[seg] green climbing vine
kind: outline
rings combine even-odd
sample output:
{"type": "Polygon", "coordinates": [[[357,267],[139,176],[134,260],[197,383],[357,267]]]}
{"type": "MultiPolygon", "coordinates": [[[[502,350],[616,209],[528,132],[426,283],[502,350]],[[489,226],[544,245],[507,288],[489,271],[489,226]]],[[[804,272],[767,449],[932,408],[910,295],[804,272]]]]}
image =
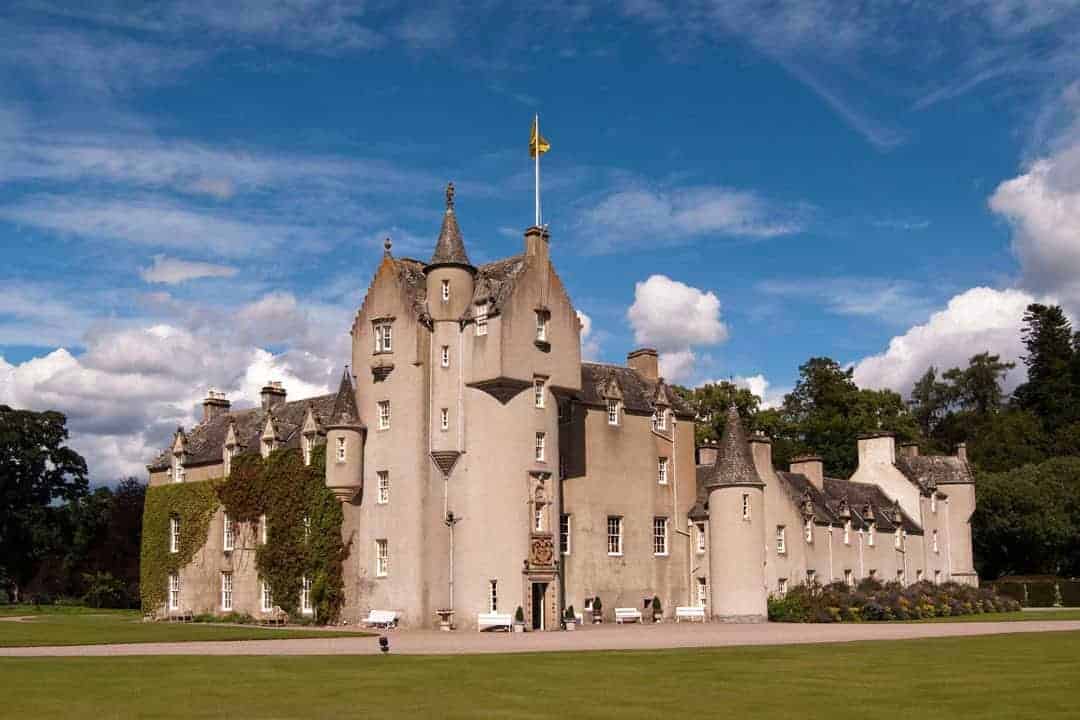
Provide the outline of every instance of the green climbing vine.
{"type": "Polygon", "coordinates": [[[269,584],[275,604],[291,615],[298,615],[302,577],[311,579],[311,599],[317,622],[331,622],[337,619],[344,600],[343,562],[348,550],[342,539],[343,513],[339,502],[325,486],[325,446],[313,450],[311,466],[305,466],[298,449],[277,450],[264,460],[256,455],[245,455],[234,460],[230,477],[217,487],[217,495],[228,514],[239,522],[255,522],[265,513],[267,520],[267,542],[256,549],[256,566],[260,576],[269,584]]]}
{"type": "Polygon", "coordinates": [[[179,483],[148,487],[144,506],[140,572],[140,592],[143,611],[149,613],[155,612],[164,605],[166,599],[168,576],[190,562],[196,553],[206,542],[210,522],[218,506],[215,481],[179,483]],[[176,552],[170,552],[170,520],[173,516],[179,520],[179,544],[176,552]]]}

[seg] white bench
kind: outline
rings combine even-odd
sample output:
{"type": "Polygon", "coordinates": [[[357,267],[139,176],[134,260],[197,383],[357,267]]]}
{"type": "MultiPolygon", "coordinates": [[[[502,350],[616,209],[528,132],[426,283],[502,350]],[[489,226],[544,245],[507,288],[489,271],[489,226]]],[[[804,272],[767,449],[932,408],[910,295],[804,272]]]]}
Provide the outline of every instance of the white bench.
{"type": "Polygon", "coordinates": [[[636,608],[616,608],[614,609],[616,623],[621,624],[625,622],[642,622],[642,613],[636,608]]]}
{"type": "Polygon", "coordinates": [[[494,628],[505,628],[507,632],[512,629],[513,619],[510,614],[490,613],[480,613],[478,616],[478,631],[494,628]]]}
{"type": "Polygon", "coordinates": [[[366,618],[361,621],[362,624],[369,627],[374,627],[388,629],[397,626],[398,614],[396,611],[388,610],[371,610],[366,618]]]}
{"type": "Polygon", "coordinates": [[[696,621],[705,622],[705,611],[704,607],[690,606],[680,606],[676,608],[675,617],[677,623],[684,619],[691,621],[696,621]]]}

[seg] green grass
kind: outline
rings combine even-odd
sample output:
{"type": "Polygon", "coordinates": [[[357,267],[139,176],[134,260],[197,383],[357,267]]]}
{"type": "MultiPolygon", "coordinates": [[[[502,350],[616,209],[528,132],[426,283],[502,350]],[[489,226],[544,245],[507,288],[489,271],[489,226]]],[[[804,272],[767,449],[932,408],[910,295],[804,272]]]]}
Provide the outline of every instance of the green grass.
{"type": "Polygon", "coordinates": [[[930,623],[968,622],[1012,622],[1035,621],[1080,620],[1080,609],[1069,609],[979,614],[931,618],[906,622],[930,623]]]}
{"type": "Polygon", "coordinates": [[[2,616],[29,615],[31,619],[24,621],[0,621],[0,647],[129,643],[308,638],[315,637],[356,636],[355,632],[328,631],[193,623],[143,623],[139,611],[119,610],[101,610],[64,606],[44,606],[37,612],[27,606],[19,612],[1,612],[2,616]]]}
{"type": "Polygon", "coordinates": [[[253,718],[396,717],[487,718],[732,718],[824,720],[859,714],[927,719],[988,718],[1075,718],[1080,697],[1076,668],[1080,662],[1080,631],[885,642],[696,650],[448,656],[42,658],[0,659],[0,692],[6,717],[211,718],[234,715],[253,718]]]}

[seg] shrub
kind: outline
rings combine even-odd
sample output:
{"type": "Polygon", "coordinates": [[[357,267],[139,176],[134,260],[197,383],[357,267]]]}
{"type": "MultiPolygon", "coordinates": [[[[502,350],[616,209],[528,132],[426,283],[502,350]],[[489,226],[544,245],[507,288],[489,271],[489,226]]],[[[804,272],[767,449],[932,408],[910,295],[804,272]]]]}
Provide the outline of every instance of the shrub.
{"type": "Polygon", "coordinates": [[[514,619],[516,623],[520,624],[524,623],[525,618],[524,617],[524,612],[522,607],[518,606],[515,612],[514,619]]]}
{"type": "Polygon", "coordinates": [[[658,596],[654,596],[652,600],[652,610],[654,616],[662,615],[662,608],[661,601],[658,596]]]}

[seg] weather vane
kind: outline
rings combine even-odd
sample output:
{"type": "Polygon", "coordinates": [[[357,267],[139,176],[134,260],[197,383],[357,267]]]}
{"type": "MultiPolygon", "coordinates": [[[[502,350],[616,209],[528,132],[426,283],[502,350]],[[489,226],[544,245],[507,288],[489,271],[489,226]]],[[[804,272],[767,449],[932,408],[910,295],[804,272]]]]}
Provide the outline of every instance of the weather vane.
{"type": "Polygon", "coordinates": [[[453,210],[454,206],[454,200],[455,190],[453,182],[449,182],[446,189],[446,200],[447,210],[453,210]]]}

